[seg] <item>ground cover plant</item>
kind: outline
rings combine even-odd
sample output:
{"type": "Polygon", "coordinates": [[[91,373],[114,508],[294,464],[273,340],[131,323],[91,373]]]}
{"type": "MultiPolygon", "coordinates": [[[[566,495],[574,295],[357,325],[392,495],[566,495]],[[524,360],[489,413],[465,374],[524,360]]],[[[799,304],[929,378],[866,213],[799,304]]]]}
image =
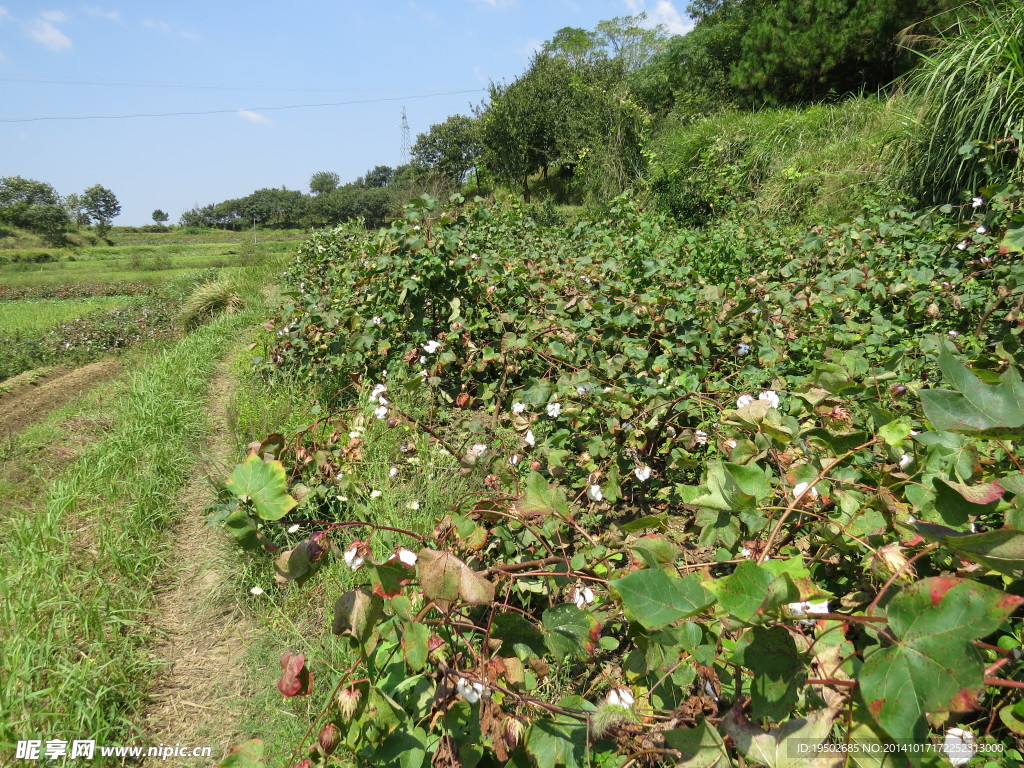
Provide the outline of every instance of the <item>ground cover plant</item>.
{"type": "MultiPolygon", "coordinates": [[[[347,229],[317,233],[303,246],[288,274],[291,302],[268,328],[266,363],[317,393],[314,422],[285,437],[269,434],[231,474],[217,516],[247,549],[271,553],[282,590],[312,584],[319,599],[334,603],[332,632],[350,640],[351,654],[314,659],[282,647],[280,692],[290,698],[317,692],[326,702],[292,755],[268,754],[269,763],[441,765],[802,765],[789,746],[861,745],[858,764],[905,765],[896,745],[933,745],[914,764],[948,765],[940,746],[965,738],[982,764],[1015,766],[1022,759],[1021,571],[1024,567],[1020,315],[1024,302],[1020,189],[994,186],[958,207],[872,212],[848,224],[800,231],[738,216],[713,227],[692,231],[621,197],[603,219],[540,227],[526,208],[460,204],[441,214],[422,199],[389,229],[370,234],[347,229]],[[376,515],[381,473],[414,476],[448,465],[470,489],[453,503],[422,511],[434,520],[429,530],[376,515]],[[325,562],[342,563],[354,576],[320,585],[317,572],[325,562]],[[382,439],[380,430],[407,430],[405,441],[382,439]]],[[[225,765],[259,765],[262,744],[241,744],[225,765]]],[[[820,764],[843,764],[841,751],[820,764]]]]}

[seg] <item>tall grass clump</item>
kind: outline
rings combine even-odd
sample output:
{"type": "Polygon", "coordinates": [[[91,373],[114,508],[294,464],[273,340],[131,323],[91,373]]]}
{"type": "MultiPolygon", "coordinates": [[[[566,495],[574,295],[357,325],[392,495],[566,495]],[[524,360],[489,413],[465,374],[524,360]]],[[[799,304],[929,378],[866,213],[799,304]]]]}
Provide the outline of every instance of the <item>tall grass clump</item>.
{"type": "Polygon", "coordinates": [[[192,329],[217,316],[227,314],[232,314],[240,310],[244,303],[241,297],[232,285],[223,280],[215,280],[198,286],[184,302],[179,315],[179,322],[184,328],[192,329]]]}
{"type": "Polygon", "coordinates": [[[896,158],[894,168],[903,170],[912,189],[926,202],[950,202],[967,192],[974,193],[987,183],[993,173],[1012,181],[1024,178],[1024,169],[1019,154],[1020,133],[1024,130],[1024,3],[987,1],[965,6],[956,22],[921,55],[923,61],[910,73],[906,86],[915,110],[910,121],[911,139],[906,145],[906,155],[896,158]]]}

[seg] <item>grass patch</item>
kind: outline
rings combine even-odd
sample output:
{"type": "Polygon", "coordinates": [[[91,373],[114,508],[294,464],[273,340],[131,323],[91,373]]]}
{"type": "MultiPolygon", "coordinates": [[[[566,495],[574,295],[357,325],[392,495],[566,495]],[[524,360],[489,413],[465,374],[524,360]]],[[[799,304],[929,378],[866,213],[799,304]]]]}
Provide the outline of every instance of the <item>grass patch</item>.
{"type": "Polygon", "coordinates": [[[0,336],[9,337],[37,333],[67,320],[83,316],[96,311],[108,311],[125,305],[130,299],[124,296],[109,296],[80,299],[50,299],[8,302],[0,302],[0,336]]]}
{"type": "Polygon", "coordinates": [[[174,516],[173,497],[191,468],[194,452],[207,428],[203,408],[210,376],[239,329],[255,321],[259,313],[251,310],[204,326],[120,381],[106,412],[111,427],[52,483],[33,509],[11,509],[0,525],[0,552],[8,565],[0,585],[0,656],[6,672],[0,681],[0,751],[13,753],[16,740],[27,738],[95,738],[98,744],[137,743],[140,736],[134,719],[154,670],[147,648],[154,639],[145,619],[152,604],[151,586],[158,567],[167,557],[165,533],[174,516]]]}

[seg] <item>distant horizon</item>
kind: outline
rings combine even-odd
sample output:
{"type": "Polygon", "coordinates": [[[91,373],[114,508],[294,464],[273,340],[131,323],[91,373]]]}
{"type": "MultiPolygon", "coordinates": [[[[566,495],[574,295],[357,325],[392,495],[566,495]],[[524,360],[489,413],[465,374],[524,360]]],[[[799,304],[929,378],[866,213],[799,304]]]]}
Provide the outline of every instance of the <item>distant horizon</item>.
{"type": "Polygon", "coordinates": [[[690,29],[682,5],[662,0],[595,0],[588,2],[525,0],[414,0],[369,5],[302,0],[287,7],[267,2],[207,5],[185,0],[167,9],[113,2],[97,6],[10,2],[0,5],[0,76],[4,97],[0,113],[0,142],[9,149],[0,166],[0,176],[21,176],[49,183],[64,197],[97,183],[114,191],[123,209],[114,226],[145,226],[156,208],[167,212],[174,224],[185,210],[246,195],[258,189],[283,187],[308,192],[309,176],[318,171],[335,171],[345,184],[378,165],[398,166],[402,163],[400,121],[405,107],[412,139],[453,114],[468,114],[486,98],[488,82],[512,81],[524,71],[532,54],[562,26],[594,28],[599,21],[646,11],[650,20],[677,34],[690,29]]]}

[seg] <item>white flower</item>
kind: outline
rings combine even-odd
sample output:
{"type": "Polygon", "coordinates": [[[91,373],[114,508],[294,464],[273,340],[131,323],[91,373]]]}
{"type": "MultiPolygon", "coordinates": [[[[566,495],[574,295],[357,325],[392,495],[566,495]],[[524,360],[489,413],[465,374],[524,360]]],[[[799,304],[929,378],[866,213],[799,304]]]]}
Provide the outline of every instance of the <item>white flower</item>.
{"type": "Polygon", "coordinates": [[[399,469],[396,467],[392,467],[389,471],[389,477],[394,477],[398,475],[399,469]]]}
{"type": "Polygon", "coordinates": [[[646,465],[634,468],[634,474],[639,481],[643,482],[647,481],[651,477],[652,471],[650,467],[646,465]]]}
{"type": "Polygon", "coordinates": [[[375,489],[370,492],[370,498],[378,498],[382,495],[382,491],[378,490],[375,489]]]}
{"type": "Polygon", "coordinates": [[[769,403],[770,407],[777,409],[779,406],[780,401],[777,393],[772,390],[766,390],[758,395],[758,399],[769,403]]]}
{"type": "Polygon", "coordinates": [[[535,437],[531,430],[528,430],[526,434],[523,439],[525,443],[529,446],[535,446],[535,437]]]}
{"type": "Polygon", "coordinates": [[[578,608],[583,609],[586,605],[594,603],[595,599],[593,591],[588,587],[584,587],[581,589],[573,589],[572,598],[575,604],[578,608]]]}
{"type": "Polygon", "coordinates": [[[754,398],[749,395],[741,395],[737,400],[737,408],[743,408],[748,406],[754,402],[754,398]]]}
{"type": "Polygon", "coordinates": [[[484,685],[478,682],[471,682],[463,678],[459,678],[456,685],[457,691],[471,704],[476,703],[484,695],[488,692],[484,685]]]}
{"type": "Polygon", "coordinates": [[[441,344],[436,340],[432,340],[421,346],[428,354],[433,354],[440,348],[441,344]]]}
{"type": "Polygon", "coordinates": [[[811,487],[809,483],[802,482],[795,485],[792,490],[794,499],[798,500],[810,489],[811,497],[818,497],[819,493],[815,488],[811,487]]]}
{"type": "Polygon", "coordinates": [[[372,323],[375,325],[380,325],[384,322],[380,316],[374,316],[372,319],[372,323]]]}
{"type": "Polygon", "coordinates": [[[709,441],[709,437],[708,433],[702,430],[696,430],[694,433],[695,442],[700,445],[706,445],[709,441]]]}
{"type": "Polygon", "coordinates": [[[561,411],[561,404],[558,402],[553,402],[546,405],[546,410],[549,417],[553,418],[557,418],[561,411]]]}
{"type": "Polygon", "coordinates": [[[593,484],[588,487],[587,491],[587,495],[592,501],[596,502],[600,502],[603,498],[603,496],[599,485],[593,484]]]}
{"type": "Polygon", "coordinates": [[[743,356],[748,355],[750,351],[750,347],[748,344],[740,342],[737,346],[736,350],[738,355],[743,356]]]}
{"type": "Polygon", "coordinates": [[[981,207],[984,203],[984,199],[981,196],[972,198],[972,207],[975,208],[981,207]]]}
{"type": "Polygon", "coordinates": [[[414,500],[407,503],[406,507],[411,510],[418,510],[420,507],[418,500],[414,500]]]}
{"type": "Polygon", "coordinates": [[[377,419],[385,419],[388,414],[388,408],[384,405],[380,405],[374,410],[374,414],[377,419]]]}
{"type": "Polygon", "coordinates": [[[357,439],[362,437],[362,431],[357,429],[353,429],[355,430],[350,431],[348,435],[350,439],[357,439]]]}
{"type": "Polygon", "coordinates": [[[249,590],[250,594],[257,596],[264,594],[264,590],[258,586],[254,586],[249,590]]]}
{"type": "Polygon", "coordinates": [[[300,524],[294,524],[287,529],[287,533],[292,534],[296,533],[300,528],[300,524]]]}
{"type": "Polygon", "coordinates": [[[960,728],[951,728],[946,731],[941,749],[953,766],[964,766],[973,758],[977,751],[977,744],[975,736],[970,732],[960,728]]]}
{"type": "Polygon", "coordinates": [[[522,414],[526,409],[526,404],[521,402],[517,402],[512,405],[512,412],[516,414],[522,414]]]}
{"type": "Polygon", "coordinates": [[[904,453],[900,458],[898,464],[901,469],[907,468],[913,461],[913,457],[909,454],[904,453]]]}
{"type": "Polygon", "coordinates": [[[418,558],[417,554],[408,549],[403,547],[398,550],[398,558],[400,562],[410,567],[415,567],[418,558]]]}
{"type": "Polygon", "coordinates": [[[988,232],[988,228],[984,225],[981,225],[976,228],[976,233],[981,234],[985,234],[988,232]]]}
{"type": "Polygon", "coordinates": [[[962,240],[961,242],[957,244],[956,248],[962,251],[966,250],[969,244],[967,240],[962,240]]]}
{"type": "Polygon", "coordinates": [[[343,558],[346,564],[354,571],[359,569],[364,564],[364,558],[358,554],[358,549],[356,545],[353,545],[344,552],[343,558]]]}
{"type": "Polygon", "coordinates": [[[622,707],[628,709],[632,707],[635,702],[635,698],[629,689],[625,687],[615,687],[610,690],[607,697],[607,704],[622,707]]]}

